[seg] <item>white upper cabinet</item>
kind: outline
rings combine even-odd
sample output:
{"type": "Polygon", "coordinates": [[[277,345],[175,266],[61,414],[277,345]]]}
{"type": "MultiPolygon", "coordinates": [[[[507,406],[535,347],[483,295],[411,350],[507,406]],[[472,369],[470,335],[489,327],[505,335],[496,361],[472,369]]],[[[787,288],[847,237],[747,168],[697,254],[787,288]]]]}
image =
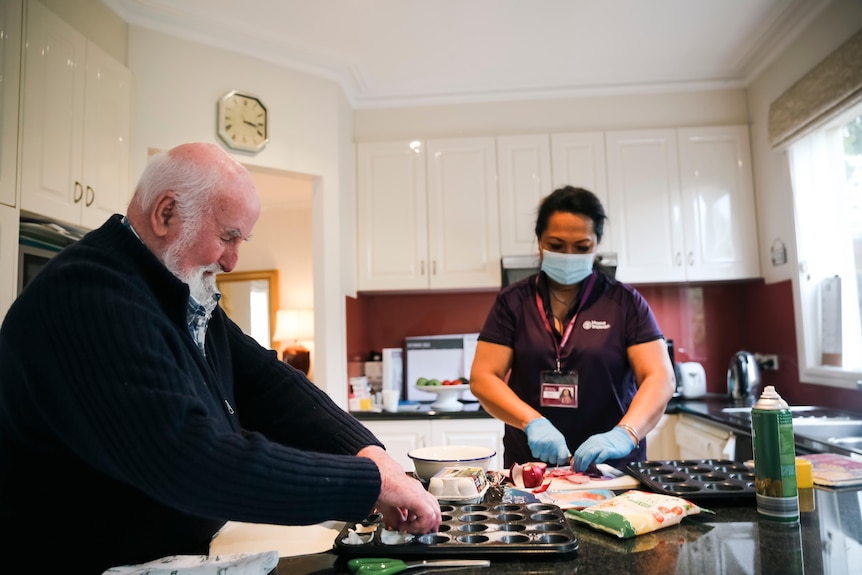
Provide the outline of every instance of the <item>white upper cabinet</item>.
{"type": "MultiPolygon", "coordinates": [[[[587,189],[596,194],[607,211],[608,207],[604,137],[602,132],[585,133],[574,133],[501,136],[497,138],[499,182],[501,247],[502,255],[532,255],[538,252],[535,228],[538,207],[543,198],[556,189],[568,185],[587,189]]],[[[613,251],[611,238],[609,232],[610,226],[606,225],[599,249],[604,252],[613,251]]]]}
{"type": "Polygon", "coordinates": [[[495,139],[490,137],[427,140],[429,253],[431,268],[428,287],[440,289],[461,288],[500,288],[501,282],[497,172],[495,139]]]}
{"type": "Polygon", "coordinates": [[[613,223],[613,242],[618,255],[617,278],[627,282],[672,282],[686,280],[682,257],[683,245],[676,137],[675,130],[653,130],[649,131],[612,132],[606,133],[609,198],[610,209],[608,215],[613,223]]]}
{"type": "Polygon", "coordinates": [[[613,243],[618,254],[617,276],[623,281],[634,283],[728,280],[759,277],[753,191],[747,128],[743,126],[611,132],[606,134],[610,214],[613,224],[613,243]]]}
{"type": "Polygon", "coordinates": [[[412,142],[358,143],[357,260],[359,291],[438,289],[498,288],[500,284],[500,257],[495,144],[493,138],[461,138],[412,142]]]}
{"type": "Polygon", "coordinates": [[[24,122],[22,156],[21,208],[41,215],[91,228],[99,226],[111,213],[124,211],[129,189],[131,77],[128,70],[38,2],[32,1],[29,6],[25,55],[24,94],[24,122]]]}
{"type": "Polygon", "coordinates": [[[686,273],[688,281],[709,280],[725,280],[760,277],[760,269],[757,242],[756,218],[748,127],[744,126],[681,129],[677,130],[680,165],[680,181],[682,196],[682,219],[684,223],[686,273]]]}
{"type": "Polygon", "coordinates": [[[0,323],[17,294],[17,279],[19,228],[19,214],[18,209],[0,203],[0,323]]]}
{"type": "Polygon", "coordinates": [[[357,235],[358,290],[419,289],[428,288],[428,242],[425,155],[424,147],[418,142],[412,147],[409,141],[385,143],[362,143],[357,146],[357,235]]]}
{"type": "Polygon", "coordinates": [[[547,134],[525,135],[503,136],[497,138],[497,149],[499,180],[500,244],[502,256],[536,254],[538,249],[535,231],[536,212],[541,200],[552,191],[550,140],[547,134]]]}
{"type": "MultiPolygon", "coordinates": [[[[553,183],[551,191],[567,185],[586,189],[594,193],[600,200],[608,216],[610,215],[606,172],[605,143],[603,132],[585,132],[583,133],[563,133],[551,135],[553,183]]],[[[602,239],[598,247],[598,252],[614,252],[612,233],[613,222],[607,221],[604,227],[602,239]]]]}
{"type": "Polygon", "coordinates": [[[0,154],[0,203],[13,207],[16,206],[16,185],[17,169],[19,110],[20,67],[21,57],[23,0],[4,0],[0,5],[0,80],[0,154]]]}

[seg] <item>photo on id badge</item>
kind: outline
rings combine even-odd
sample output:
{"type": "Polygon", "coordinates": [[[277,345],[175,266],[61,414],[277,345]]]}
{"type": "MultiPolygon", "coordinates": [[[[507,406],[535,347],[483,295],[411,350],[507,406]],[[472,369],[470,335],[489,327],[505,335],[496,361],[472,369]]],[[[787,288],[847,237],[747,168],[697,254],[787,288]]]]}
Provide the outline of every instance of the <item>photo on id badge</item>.
{"type": "Polygon", "coordinates": [[[542,407],[555,407],[576,408],[578,403],[577,399],[578,379],[577,372],[572,371],[564,373],[553,371],[543,371],[541,374],[541,396],[540,403],[542,407]]]}

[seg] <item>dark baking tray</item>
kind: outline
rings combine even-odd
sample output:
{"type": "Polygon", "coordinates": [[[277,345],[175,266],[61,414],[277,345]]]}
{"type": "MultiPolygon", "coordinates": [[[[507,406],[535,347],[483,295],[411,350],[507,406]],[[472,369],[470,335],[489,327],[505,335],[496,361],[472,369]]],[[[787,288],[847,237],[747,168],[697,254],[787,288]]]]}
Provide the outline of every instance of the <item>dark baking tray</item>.
{"type": "Polygon", "coordinates": [[[438,532],[417,536],[409,543],[394,545],[382,543],[380,536],[384,525],[377,519],[377,529],[368,543],[356,545],[342,542],[357,524],[349,523],[341,530],[334,544],[335,553],[346,556],[383,557],[473,557],[511,555],[569,554],[577,551],[578,543],[563,512],[558,506],[540,503],[517,504],[511,503],[492,502],[476,504],[441,504],[443,519],[438,532]]]}
{"type": "Polygon", "coordinates": [[[628,471],[654,492],[676,496],[691,500],[705,500],[718,501],[726,499],[755,498],[755,472],[740,462],[721,459],[708,459],[706,460],[674,460],[634,462],[628,465],[628,471]]]}

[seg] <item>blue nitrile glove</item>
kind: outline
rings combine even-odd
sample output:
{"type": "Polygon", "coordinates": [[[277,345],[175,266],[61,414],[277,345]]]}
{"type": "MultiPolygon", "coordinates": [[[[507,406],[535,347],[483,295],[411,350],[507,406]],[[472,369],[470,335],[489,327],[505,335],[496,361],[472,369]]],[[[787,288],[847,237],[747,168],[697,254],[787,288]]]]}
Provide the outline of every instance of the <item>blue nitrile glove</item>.
{"type": "Polygon", "coordinates": [[[607,460],[623,457],[631,453],[637,446],[627,431],[621,427],[614,427],[612,430],[591,436],[579,446],[574,455],[573,467],[575,471],[585,471],[591,463],[601,463],[607,460]]]}
{"type": "Polygon", "coordinates": [[[528,423],[525,429],[529,447],[533,456],[540,460],[556,466],[568,464],[570,453],[564,437],[546,417],[534,419],[528,423]]]}

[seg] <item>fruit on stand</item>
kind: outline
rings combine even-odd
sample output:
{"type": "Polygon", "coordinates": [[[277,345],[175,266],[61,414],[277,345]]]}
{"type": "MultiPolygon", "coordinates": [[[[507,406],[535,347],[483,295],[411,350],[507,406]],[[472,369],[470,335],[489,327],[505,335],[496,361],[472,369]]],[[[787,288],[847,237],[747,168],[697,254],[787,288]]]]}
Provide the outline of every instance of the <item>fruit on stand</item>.
{"type": "Polygon", "coordinates": [[[440,386],[444,384],[438,379],[427,379],[423,377],[417,378],[416,385],[419,386],[440,386]]]}

